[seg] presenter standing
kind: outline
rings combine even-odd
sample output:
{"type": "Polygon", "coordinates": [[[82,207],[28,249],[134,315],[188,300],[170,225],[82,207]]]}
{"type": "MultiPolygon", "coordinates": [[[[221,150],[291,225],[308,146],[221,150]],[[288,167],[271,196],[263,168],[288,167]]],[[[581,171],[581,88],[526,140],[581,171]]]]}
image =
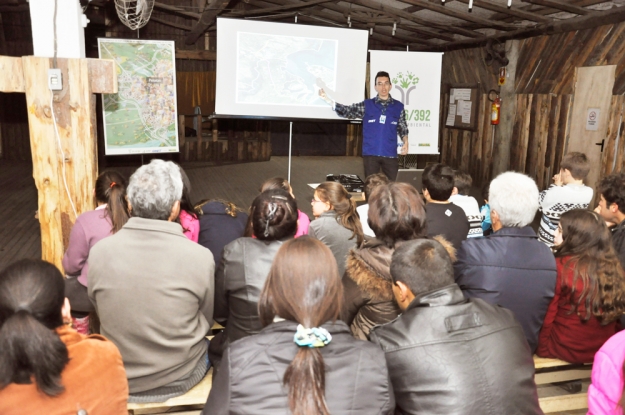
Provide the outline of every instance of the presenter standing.
{"type": "Polygon", "coordinates": [[[363,145],[362,149],[365,177],[379,172],[380,168],[385,175],[392,181],[396,179],[399,166],[397,155],[397,136],[402,137],[403,143],[400,154],[405,155],[408,151],[408,130],[403,103],[393,99],[389,93],[392,87],[389,74],[383,71],[376,73],[375,82],[377,97],[347,106],[337,103],[328,97],[323,89],[318,90],[320,97],[333,106],[333,108],[340,117],[354,119],[359,118],[363,119],[363,145]]]}

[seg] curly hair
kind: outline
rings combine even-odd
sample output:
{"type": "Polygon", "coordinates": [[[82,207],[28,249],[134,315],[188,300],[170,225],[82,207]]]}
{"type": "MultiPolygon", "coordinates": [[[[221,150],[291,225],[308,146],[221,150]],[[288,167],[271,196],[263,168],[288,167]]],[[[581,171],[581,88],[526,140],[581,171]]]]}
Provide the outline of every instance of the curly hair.
{"type": "MultiPolygon", "coordinates": [[[[567,268],[573,269],[573,281],[571,285],[571,304],[570,314],[576,312],[583,302],[586,311],[585,315],[580,315],[581,321],[587,321],[594,315],[604,326],[617,319],[625,312],[625,273],[620,263],[612,244],[611,235],[603,219],[595,212],[579,209],[575,209],[562,214],[560,221],[562,229],[563,242],[554,248],[555,257],[567,257],[562,264],[567,268]],[[583,287],[576,302],[574,299],[577,281],[581,279],[583,287]]],[[[560,284],[565,284],[565,280],[561,280],[560,284]]]]}
{"type": "Polygon", "coordinates": [[[600,180],[597,186],[598,193],[603,196],[606,201],[608,206],[612,204],[616,203],[619,209],[623,213],[625,213],[625,173],[616,173],[607,176],[600,180]]]}

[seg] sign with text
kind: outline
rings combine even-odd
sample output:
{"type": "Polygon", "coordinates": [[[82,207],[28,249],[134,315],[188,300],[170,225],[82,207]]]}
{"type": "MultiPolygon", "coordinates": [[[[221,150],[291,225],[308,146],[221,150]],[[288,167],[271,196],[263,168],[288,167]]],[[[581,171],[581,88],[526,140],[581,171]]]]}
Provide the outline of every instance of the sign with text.
{"type": "Polygon", "coordinates": [[[598,108],[588,108],[587,112],[586,125],[586,130],[591,131],[597,131],[599,128],[599,123],[600,109],[598,108]]]}
{"type": "Polygon", "coordinates": [[[375,74],[379,71],[385,71],[389,73],[392,85],[391,96],[395,99],[401,101],[404,105],[409,132],[409,154],[438,154],[438,138],[442,53],[411,52],[395,51],[382,51],[370,50],[370,79],[372,95],[374,92],[375,74]]]}

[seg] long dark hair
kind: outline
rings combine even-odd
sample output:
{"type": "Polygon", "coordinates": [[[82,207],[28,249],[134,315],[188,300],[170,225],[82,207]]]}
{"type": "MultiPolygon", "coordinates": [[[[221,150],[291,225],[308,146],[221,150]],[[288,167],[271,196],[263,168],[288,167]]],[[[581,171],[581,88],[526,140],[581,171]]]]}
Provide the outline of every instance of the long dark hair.
{"type": "MultiPolygon", "coordinates": [[[[307,328],[318,327],[327,321],[334,321],[339,317],[343,296],[343,287],[334,256],[323,243],[308,236],[303,236],[284,243],[277,253],[259,299],[259,316],[263,326],[269,325],[276,316],[299,323],[307,328]]],[[[283,381],[289,390],[289,407],[293,415],[330,415],[325,399],[325,364],[320,351],[316,348],[300,347],[295,357],[286,370],[283,381]]]]}
{"type": "Polygon", "coordinates": [[[55,265],[39,260],[24,259],[13,264],[0,273],[0,390],[12,383],[29,385],[31,377],[34,377],[38,390],[49,396],[56,396],[65,389],[60,382],[61,373],[69,360],[66,346],[53,330],[63,324],[61,309],[65,298],[63,277],[55,265]]]}
{"type": "Polygon", "coordinates": [[[127,182],[123,175],[116,171],[105,171],[96,178],[95,189],[95,197],[97,202],[107,204],[107,212],[112,224],[112,233],[119,231],[128,220],[130,216],[126,199],[126,192],[127,182]]]}
{"type": "Polygon", "coordinates": [[[289,193],[292,193],[292,189],[290,183],[286,179],[279,177],[275,177],[269,179],[262,183],[260,190],[262,192],[268,190],[276,189],[280,189],[284,190],[289,193]]]}
{"type": "Polygon", "coordinates": [[[201,209],[197,208],[193,203],[191,197],[191,193],[192,189],[190,181],[186,173],[182,167],[178,166],[180,170],[181,177],[183,184],[183,189],[182,196],[180,202],[180,209],[186,211],[190,215],[196,219],[203,213],[201,209]]]}
{"type": "Polygon", "coordinates": [[[356,207],[349,194],[341,184],[336,182],[323,182],[315,189],[315,193],[322,202],[329,203],[334,211],[336,212],[336,216],[342,226],[352,231],[352,235],[349,239],[356,237],[358,246],[362,243],[364,236],[361,223],[358,215],[356,211],[356,207]]]}
{"type": "Polygon", "coordinates": [[[245,211],[237,206],[234,202],[227,201],[222,199],[203,199],[194,206],[194,210],[198,210],[203,212],[202,207],[208,203],[212,202],[216,202],[220,203],[224,206],[224,210],[227,215],[235,219],[239,213],[245,213],[245,211]]]}
{"type": "Polygon", "coordinates": [[[253,202],[250,213],[251,222],[254,236],[258,239],[272,241],[294,236],[297,230],[297,221],[298,217],[297,204],[290,194],[283,190],[267,190],[256,197],[253,202]]]}
{"type": "MultiPolygon", "coordinates": [[[[581,321],[587,321],[594,315],[603,325],[607,324],[619,318],[625,311],[625,274],[613,247],[610,233],[603,219],[594,212],[580,209],[576,209],[564,213],[560,219],[562,231],[563,242],[554,248],[555,257],[568,257],[563,264],[565,268],[572,268],[574,277],[570,289],[574,295],[577,281],[581,279],[583,286],[576,303],[571,295],[571,313],[576,312],[579,306],[583,304],[586,310],[585,316],[580,315],[581,321]]],[[[564,273],[559,283],[565,285],[564,273]]]]}

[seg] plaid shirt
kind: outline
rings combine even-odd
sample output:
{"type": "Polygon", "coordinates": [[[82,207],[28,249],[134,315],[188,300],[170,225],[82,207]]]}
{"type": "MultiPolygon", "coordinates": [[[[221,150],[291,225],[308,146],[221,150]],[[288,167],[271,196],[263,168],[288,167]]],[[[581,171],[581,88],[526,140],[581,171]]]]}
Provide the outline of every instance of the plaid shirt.
{"type": "MultiPolygon", "coordinates": [[[[334,107],[333,108],[340,117],[352,119],[361,119],[364,117],[365,109],[364,101],[350,105],[343,105],[335,102],[334,107]]],[[[405,110],[402,110],[398,123],[397,128],[398,135],[402,138],[408,136],[409,132],[407,124],[405,110]]],[[[389,93],[389,99],[385,101],[381,100],[378,95],[375,98],[375,103],[386,107],[390,103],[395,102],[389,93]]]]}

